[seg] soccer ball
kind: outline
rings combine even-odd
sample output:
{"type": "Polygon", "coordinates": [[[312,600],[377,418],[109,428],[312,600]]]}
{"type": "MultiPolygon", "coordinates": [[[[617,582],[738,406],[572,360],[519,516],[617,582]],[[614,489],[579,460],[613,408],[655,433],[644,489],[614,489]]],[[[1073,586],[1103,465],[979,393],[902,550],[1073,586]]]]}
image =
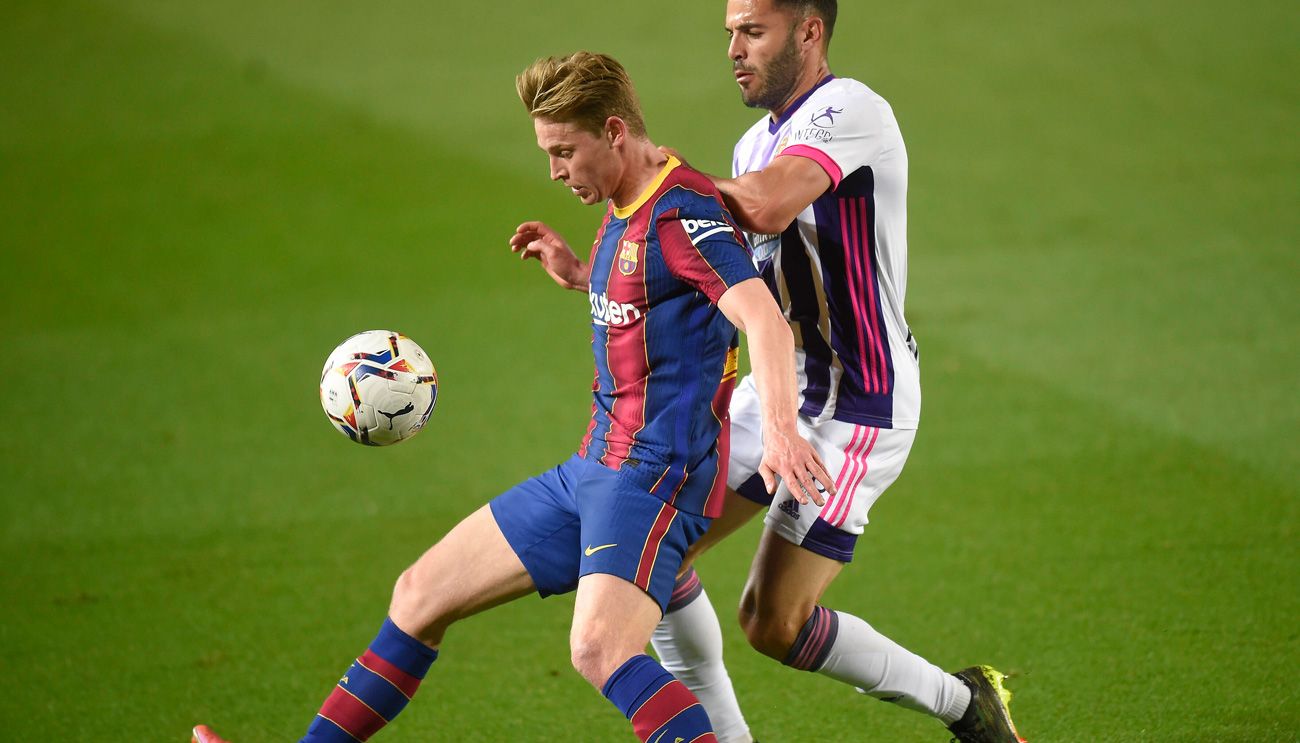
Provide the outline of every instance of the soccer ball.
{"type": "Polygon", "coordinates": [[[335,428],[355,442],[376,446],[393,444],[412,437],[425,425],[437,399],[437,374],[427,354],[410,338],[395,332],[384,330],[371,330],[354,335],[342,342],[327,358],[322,371],[319,390],[321,403],[327,416],[335,428]]]}

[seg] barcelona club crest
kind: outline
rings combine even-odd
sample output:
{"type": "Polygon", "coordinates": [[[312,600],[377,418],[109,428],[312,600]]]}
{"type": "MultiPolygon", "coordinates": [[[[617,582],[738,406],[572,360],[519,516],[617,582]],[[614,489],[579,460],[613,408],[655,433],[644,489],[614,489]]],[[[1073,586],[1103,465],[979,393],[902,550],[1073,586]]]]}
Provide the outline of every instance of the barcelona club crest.
{"type": "Polygon", "coordinates": [[[632,275],[637,269],[639,260],[638,256],[640,246],[637,242],[625,240],[621,242],[621,247],[618,258],[618,267],[621,273],[626,276],[632,275]]]}

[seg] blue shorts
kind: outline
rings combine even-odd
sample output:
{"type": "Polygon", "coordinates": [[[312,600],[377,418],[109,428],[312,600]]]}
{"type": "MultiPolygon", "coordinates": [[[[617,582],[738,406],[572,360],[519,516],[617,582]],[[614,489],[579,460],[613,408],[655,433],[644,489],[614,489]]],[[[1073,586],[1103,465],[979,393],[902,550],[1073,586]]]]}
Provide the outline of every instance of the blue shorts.
{"type": "Polygon", "coordinates": [[[681,512],[610,468],[575,456],[553,469],[519,484],[490,501],[491,512],[506,539],[527,570],[542,597],[574,591],[581,576],[598,572],[621,577],[645,591],[664,609],[668,603],[684,553],[705,532],[711,519],[681,512]]]}

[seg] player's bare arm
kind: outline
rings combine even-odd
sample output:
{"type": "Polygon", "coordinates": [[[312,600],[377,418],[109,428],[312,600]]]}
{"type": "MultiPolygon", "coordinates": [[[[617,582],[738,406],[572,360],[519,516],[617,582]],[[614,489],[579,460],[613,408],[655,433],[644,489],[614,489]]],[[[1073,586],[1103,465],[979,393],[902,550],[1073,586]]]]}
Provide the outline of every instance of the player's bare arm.
{"type": "MultiPolygon", "coordinates": [[[[830,188],[832,184],[830,177],[815,161],[803,157],[788,156],[775,158],[765,169],[745,174],[737,178],[724,178],[706,174],[722,194],[728,208],[744,230],[762,234],[776,234],[785,230],[805,208],[830,188]]],[[[687,163],[680,153],[669,147],[660,146],[659,151],[687,163]]]]}
{"type": "Polygon", "coordinates": [[[712,178],[731,212],[745,230],[762,234],[776,234],[784,231],[804,209],[831,187],[831,178],[819,164],[808,158],[796,156],[776,157],[766,168],[731,179],[712,178]]]}
{"type": "Polygon", "coordinates": [[[532,258],[539,261],[553,280],[563,288],[581,291],[588,291],[590,266],[579,258],[560,235],[541,221],[528,221],[519,225],[509,241],[512,252],[519,254],[522,261],[532,258]]]}
{"type": "Polygon", "coordinates": [[[785,319],[762,280],[755,278],[738,283],[721,296],[717,306],[748,338],[752,371],[762,404],[763,434],[763,459],[759,470],[769,493],[775,492],[778,476],[784,481],[794,497],[801,503],[825,504],[824,493],[834,494],[833,482],[817,452],[798,432],[796,424],[798,401],[794,361],[793,336],[785,319]]]}

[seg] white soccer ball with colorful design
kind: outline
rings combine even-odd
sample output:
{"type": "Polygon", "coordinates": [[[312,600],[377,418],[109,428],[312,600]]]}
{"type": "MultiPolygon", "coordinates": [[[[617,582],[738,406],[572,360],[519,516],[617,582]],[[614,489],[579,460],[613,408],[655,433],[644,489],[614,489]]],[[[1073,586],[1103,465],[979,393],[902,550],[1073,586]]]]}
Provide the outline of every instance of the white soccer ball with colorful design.
{"type": "Polygon", "coordinates": [[[393,444],[410,438],[422,429],[434,407],[437,396],[437,376],[432,362],[420,346],[406,336],[388,330],[372,330],[357,334],[343,341],[328,357],[322,370],[319,392],[324,411],[335,428],[355,442],[376,446],[393,444]]]}

